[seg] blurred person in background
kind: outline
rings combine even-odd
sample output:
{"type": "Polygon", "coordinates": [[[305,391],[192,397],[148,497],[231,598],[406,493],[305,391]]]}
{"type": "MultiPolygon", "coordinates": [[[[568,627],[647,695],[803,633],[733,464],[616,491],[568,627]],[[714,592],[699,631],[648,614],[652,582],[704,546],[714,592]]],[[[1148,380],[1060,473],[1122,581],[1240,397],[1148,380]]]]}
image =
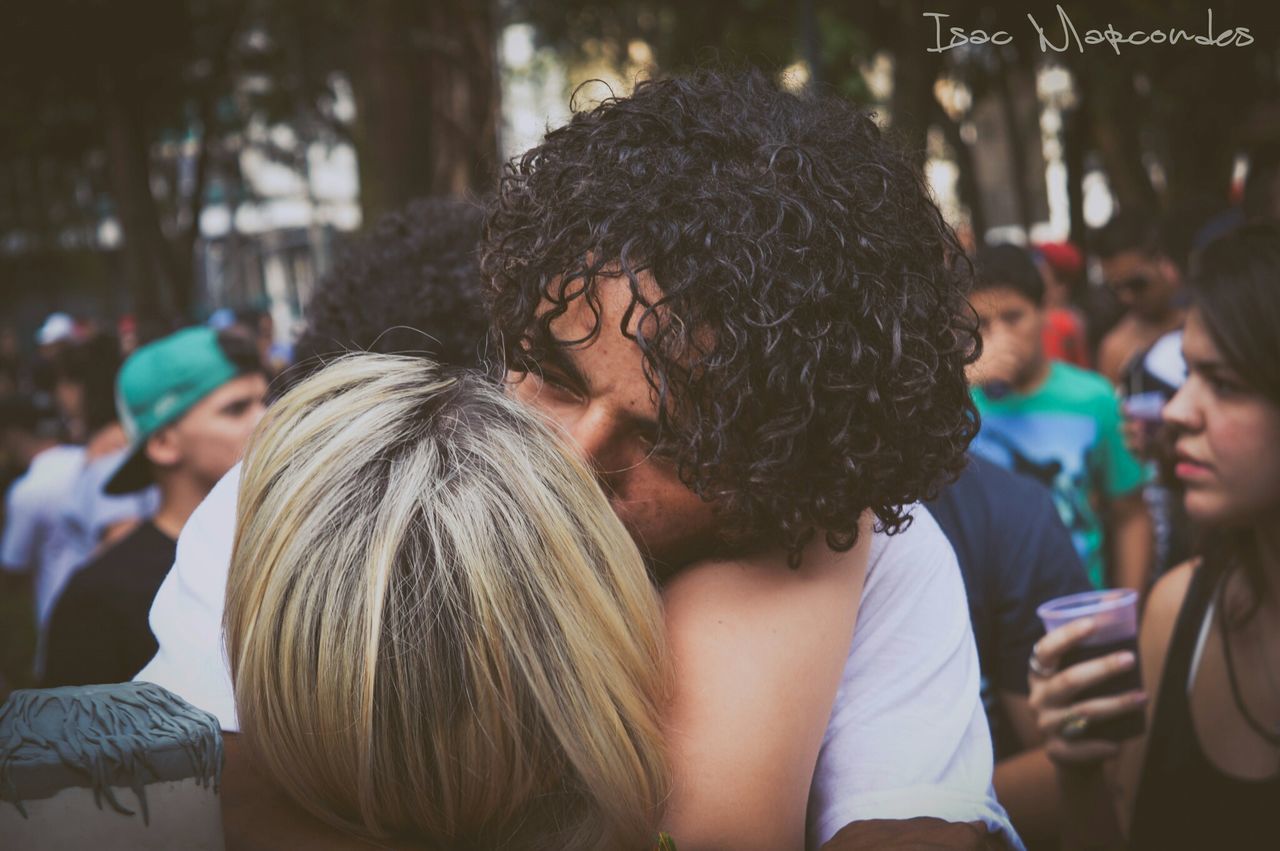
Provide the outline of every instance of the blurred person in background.
{"type": "Polygon", "coordinates": [[[260,359],[269,379],[273,379],[291,364],[292,357],[289,345],[276,340],[275,321],[269,310],[253,308],[235,311],[233,330],[241,330],[257,347],[260,359]]]}
{"type": "Polygon", "coordinates": [[[1148,474],[1143,494],[1152,518],[1155,548],[1153,581],[1191,555],[1191,528],[1182,505],[1181,488],[1173,473],[1175,461],[1170,430],[1162,422],[1161,411],[1186,379],[1186,366],[1182,356],[1183,329],[1179,328],[1162,336],[1150,347],[1136,356],[1123,371],[1120,392],[1124,417],[1124,432],[1126,443],[1132,453],[1144,463],[1148,474]]]}
{"type": "Polygon", "coordinates": [[[1053,631],[1036,646],[1031,667],[1031,702],[1058,768],[1067,848],[1129,848],[1139,851],[1175,848],[1271,849],[1280,827],[1280,585],[1280,335],[1280,233],[1272,226],[1250,225],[1207,247],[1191,280],[1192,305],[1181,344],[1189,373],[1163,412],[1174,435],[1175,473],[1183,485],[1185,511],[1206,531],[1201,557],[1173,569],[1154,586],[1145,610],[1136,653],[1120,652],[1058,670],[1063,656],[1087,637],[1093,625],[1085,618],[1053,631]],[[1146,733],[1117,744],[1089,736],[1093,723],[1134,712],[1146,712],[1146,733]],[[1076,695],[1140,664],[1142,690],[1083,701],[1076,695]]]}
{"type": "Polygon", "coordinates": [[[67,346],[74,342],[77,336],[77,327],[74,317],[64,312],[58,311],[49,314],[35,334],[35,340],[38,346],[38,352],[40,356],[50,359],[56,358],[59,353],[67,346]]]}
{"type": "Polygon", "coordinates": [[[61,519],[61,510],[71,497],[84,460],[84,447],[59,443],[61,429],[57,414],[51,406],[42,406],[27,398],[10,396],[0,401],[0,432],[7,464],[24,471],[10,486],[6,492],[3,537],[0,547],[0,581],[7,595],[30,598],[37,635],[41,635],[54,601],[65,579],[60,569],[68,562],[69,534],[61,519]]]}
{"type": "Polygon", "coordinates": [[[86,434],[84,464],[71,498],[62,509],[62,521],[67,525],[72,546],[68,556],[71,569],[79,567],[102,545],[116,539],[129,530],[136,521],[154,511],[156,496],[154,489],[126,495],[105,494],[102,487],[124,458],[128,448],[128,437],[118,418],[116,395],[116,381],[122,359],[118,340],[112,335],[98,333],[73,345],[64,355],[61,384],[65,394],[76,398],[81,426],[86,434]]]}
{"type": "Polygon", "coordinates": [[[1185,316],[1181,293],[1182,277],[1181,264],[1184,259],[1172,244],[1171,228],[1162,228],[1153,218],[1136,212],[1122,212],[1113,217],[1097,234],[1093,242],[1095,251],[1100,257],[1105,284],[1115,295],[1125,311],[1117,324],[1102,338],[1097,357],[1098,371],[1114,384],[1120,384],[1125,367],[1163,335],[1182,326],[1185,316]]]}
{"type": "Polygon", "coordinates": [[[1018,473],[1030,476],[1051,490],[1061,517],[1095,588],[1113,584],[1144,590],[1153,556],[1151,523],[1142,496],[1144,469],[1124,445],[1120,410],[1112,387],[1098,375],[1048,358],[1043,347],[1043,280],[1026,250],[1010,244],[984,248],[976,258],[976,280],[971,302],[979,317],[984,347],[981,359],[970,368],[975,383],[973,395],[982,419],[981,428],[971,448],[974,453],[1018,473]],[[1114,537],[1110,547],[1104,537],[1104,513],[1114,537]]]}
{"type": "Polygon", "coordinates": [[[1068,242],[1039,244],[1035,247],[1034,258],[1044,281],[1045,297],[1044,348],[1048,357],[1088,369],[1091,364],[1084,314],[1078,307],[1083,270],[1083,257],[1075,246],[1068,242]]]}
{"type": "Polygon", "coordinates": [[[127,495],[104,494],[102,487],[122,459],[129,440],[116,415],[115,384],[121,361],[118,343],[112,335],[97,333],[71,343],[60,356],[57,365],[57,396],[64,405],[73,403],[79,430],[85,437],[79,463],[67,493],[54,510],[60,546],[45,569],[48,576],[45,603],[37,612],[39,630],[35,666],[37,676],[44,675],[49,618],[67,582],[100,548],[121,536],[155,508],[155,489],[127,495]]]}
{"type": "Polygon", "coordinates": [[[116,322],[116,333],[118,337],[121,357],[129,357],[140,345],[139,329],[136,319],[131,315],[124,315],[116,322]]]}
{"type": "Polygon", "coordinates": [[[18,336],[14,329],[6,326],[0,328],[0,397],[6,397],[24,391],[29,391],[33,388],[23,386],[23,363],[18,336]]]}
{"type": "Polygon", "coordinates": [[[249,435],[262,414],[267,385],[255,348],[241,338],[204,328],[186,329],[138,349],[121,368],[116,393],[129,437],[129,451],[104,486],[106,493],[123,496],[155,486],[160,497],[155,512],[77,572],[58,601],[49,628],[45,685],[71,685],[122,681],[131,678],[154,654],[157,645],[146,620],[154,595],[173,561],[178,535],[190,514],[210,490],[240,458],[249,435]]]}

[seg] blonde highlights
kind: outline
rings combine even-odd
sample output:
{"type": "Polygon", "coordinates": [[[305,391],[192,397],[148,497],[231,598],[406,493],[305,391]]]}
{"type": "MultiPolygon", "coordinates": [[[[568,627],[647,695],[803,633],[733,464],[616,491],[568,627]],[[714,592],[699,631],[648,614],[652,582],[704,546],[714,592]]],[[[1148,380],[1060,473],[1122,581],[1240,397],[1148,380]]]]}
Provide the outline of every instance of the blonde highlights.
{"type": "Polygon", "coordinates": [[[251,443],[243,465],[225,615],[226,637],[241,727],[267,773],[307,810],[339,827],[372,837],[405,836],[456,848],[639,848],[652,841],[670,779],[658,722],[670,683],[659,601],[637,550],[586,468],[550,429],[478,376],[443,371],[421,358],[357,354],[337,361],[290,391],[272,406],[251,443]]]}

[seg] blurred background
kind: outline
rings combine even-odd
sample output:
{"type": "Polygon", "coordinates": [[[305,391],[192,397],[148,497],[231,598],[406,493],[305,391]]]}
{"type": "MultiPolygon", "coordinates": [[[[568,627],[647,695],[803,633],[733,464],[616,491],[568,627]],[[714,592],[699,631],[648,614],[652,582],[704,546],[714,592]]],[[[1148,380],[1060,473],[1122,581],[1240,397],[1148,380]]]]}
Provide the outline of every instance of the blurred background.
{"type": "MultiPolygon", "coordinates": [[[[35,332],[51,311],[66,311],[79,327],[96,326],[144,341],[226,307],[260,324],[276,345],[294,337],[310,294],[345,235],[413,198],[430,195],[484,196],[502,163],[568,117],[572,95],[578,107],[630,88],[637,77],[705,64],[756,64],[784,76],[790,86],[825,86],[874,107],[883,123],[917,153],[946,215],[968,237],[1071,242],[1088,249],[1088,228],[1105,222],[1115,209],[1192,210],[1199,221],[1237,201],[1249,160],[1280,143],[1276,12],[1271,4],[1219,2],[1212,7],[1215,30],[1247,25],[1256,41],[1249,48],[1093,46],[1084,51],[1042,52],[1026,14],[1031,11],[1051,35],[1063,30],[1053,3],[727,0],[693,3],[676,0],[133,0],[44,0],[9,3],[0,43],[0,354],[11,360],[36,347],[35,332]],[[947,26],[1010,32],[1013,42],[930,52],[937,22],[947,26]]],[[[1065,6],[1076,28],[1206,30],[1206,3],[1111,0],[1065,6]]]]}

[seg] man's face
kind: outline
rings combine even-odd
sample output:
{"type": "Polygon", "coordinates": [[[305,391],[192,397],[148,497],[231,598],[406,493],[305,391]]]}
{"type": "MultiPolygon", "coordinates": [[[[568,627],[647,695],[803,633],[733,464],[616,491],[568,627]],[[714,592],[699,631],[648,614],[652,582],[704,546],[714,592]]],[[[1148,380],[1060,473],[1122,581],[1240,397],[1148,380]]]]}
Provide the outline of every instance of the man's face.
{"type": "Polygon", "coordinates": [[[1171,262],[1164,258],[1152,257],[1141,250],[1123,251],[1103,261],[1102,266],[1105,283],[1114,293],[1122,306],[1140,317],[1154,320],[1162,318],[1172,307],[1173,299],[1179,288],[1180,280],[1176,269],[1171,262]]]}
{"type": "Polygon", "coordinates": [[[187,475],[206,490],[211,489],[242,456],[250,435],[263,415],[268,383],[263,376],[255,374],[236,377],[202,399],[177,421],[153,436],[148,452],[153,462],[187,475]]]}
{"type": "Polygon", "coordinates": [[[980,290],[972,294],[970,301],[978,316],[983,343],[983,356],[972,370],[975,381],[982,383],[993,380],[1006,381],[1018,387],[1029,380],[1042,359],[1043,310],[1028,298],[1015,289],[1000,286],[980,290]]]}
{"type": "MultiPolygon", "coordinates": [[[[693,493],[679,480],[674,463],[654,455],[658,412],[656,400],[643,374],[641,349],[621,332],[620,321],[630,303],[630,290],[625,278],[597,280],[600,309],[600,333],[583,345],[560,349],[558,355],[529,373],[508,373],[510,392],[560,426],[595,471],[613,508],[643,552],[662,567],[674,568],[707,554],[715,538],[713,508],[693,493]]],[[[571,302],[566,313],[552,322],[551,329],[557,339],[570,340],[587,336],[595,319],[584,298],[571,302]]],[[[633,334],[639,323],[639,310],[627,330],[633,334]]],[[[643,282],[658,292],[650,277],[643,282]]]]}

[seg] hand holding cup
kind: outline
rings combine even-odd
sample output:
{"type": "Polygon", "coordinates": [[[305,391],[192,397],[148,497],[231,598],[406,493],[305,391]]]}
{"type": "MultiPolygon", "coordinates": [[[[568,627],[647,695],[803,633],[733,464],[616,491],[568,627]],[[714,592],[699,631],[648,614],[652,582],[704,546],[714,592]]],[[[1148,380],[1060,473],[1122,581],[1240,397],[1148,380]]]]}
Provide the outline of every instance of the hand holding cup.
{"type": "Polygon", "coordinates": [[[1078,764],[1095,762],[1116,755],[1119,741],[1143,732],[1145,720],[1141,712],[1147,698],[1141,686],[1136,650],[1136,593],[1124,589],[1074,595],[1047,603],[1039,610],[1049,632],[1036,646],[1029,662],[1030,701],[1051,758],[1061,763],[1078,764]]]}

